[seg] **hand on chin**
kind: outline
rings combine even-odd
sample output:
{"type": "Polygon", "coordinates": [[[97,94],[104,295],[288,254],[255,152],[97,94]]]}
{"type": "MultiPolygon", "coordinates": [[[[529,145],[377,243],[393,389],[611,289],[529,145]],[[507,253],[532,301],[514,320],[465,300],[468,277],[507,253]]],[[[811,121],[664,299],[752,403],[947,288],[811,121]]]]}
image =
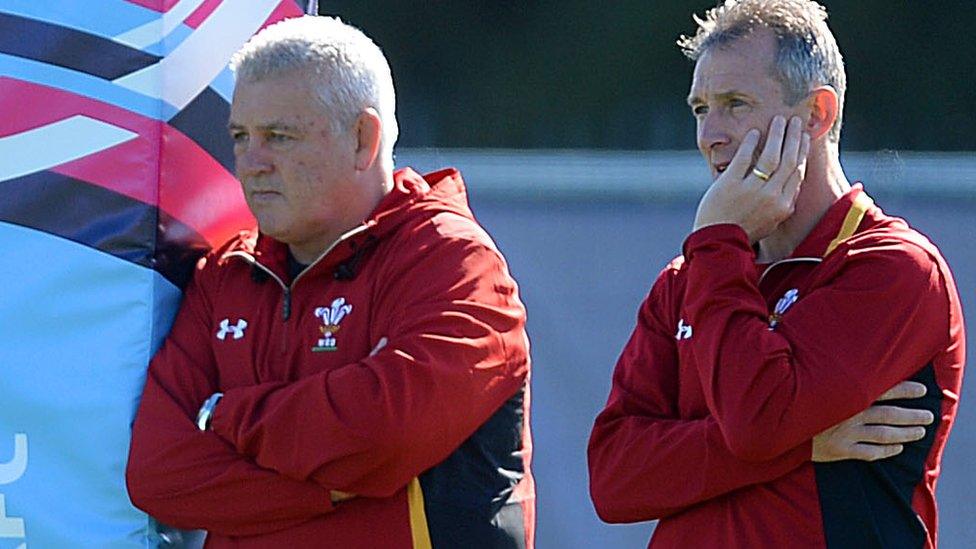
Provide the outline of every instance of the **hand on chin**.
{"type": "Polygon", "coordinates": [[[770,234],[793,213],[796,201],[805,172],[806,160],[810,144],[810,136],[803,131],[802,119],[794,116],[788,123],[781,115],[772,119],[765,145],[756,160],[754,154],[761,138],[760,132],[754,128],[748,132],[725,170],[720,173],[699,203],[693,231],[710,225],[730,223],[740,225],[754,243],[770,234]]]}

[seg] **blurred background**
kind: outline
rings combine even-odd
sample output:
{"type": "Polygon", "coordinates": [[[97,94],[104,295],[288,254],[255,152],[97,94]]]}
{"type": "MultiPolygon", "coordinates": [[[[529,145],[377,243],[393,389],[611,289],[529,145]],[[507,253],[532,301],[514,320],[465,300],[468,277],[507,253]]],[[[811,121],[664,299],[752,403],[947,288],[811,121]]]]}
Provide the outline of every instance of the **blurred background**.
{"type": "MultiPolygon", "coordinates": [[[[679,251],[709,177],[694,148],[694,124],[685,102],[693,66],[674,45],[678,35],[695,31],[691,16],[715,5],[714,1],[470,1],[398,2],[321,0],[319,9],[361,27],[382,46],[391,62],[397,86],[401,132],[397,165],[429,169],[453,164],[465,173],[474,210],[505,252],[528,309],[534,361],[533,388],[534,469],[538,485],[538,544],[539,548],[644,547],[654,524],[605,526],[597,518],[588,499],[585,448],[592,421],[605,402],[616,357],[633,328],[637,308],[660,268],[679,251]]],[[[971,212],[976,202],[976,91],[976,44],[970,35],[976,19],[971,1],[861,0],[857,2],[827,1],[829,21],[845,57],[849,76],[841,157],[850,178],[860,180],[884,210],[907,218],[940,246],[954,271],[972,332],[976,332],[973,291],[976,286],[976,216],[971,212]]],[[[939,492],[941,546],[976,547],[976,473],[976,392],[968,382],[943,463],[939,492]]]]}
{"type": "MultiPolygon", "coordinates": [[[[693,66],[674,45],[679,35],[695,31],[691,16],[715,5],[712,0],[530,1],[320,1],[320,13],[336,14],[365,30],[386,51],[396,79],[402,147],[581,148],[640,150],[693,148],[694,126],[685,102],[693,66]]],[[[863,0],[826,2],[830,23],[846,61],[849,78],[843,144],[849,150],[972,150],[976,127],[976,93],[972,82],[976,69],[976,42],[971,37],[976,18],[971,1],[863,0]]]]}

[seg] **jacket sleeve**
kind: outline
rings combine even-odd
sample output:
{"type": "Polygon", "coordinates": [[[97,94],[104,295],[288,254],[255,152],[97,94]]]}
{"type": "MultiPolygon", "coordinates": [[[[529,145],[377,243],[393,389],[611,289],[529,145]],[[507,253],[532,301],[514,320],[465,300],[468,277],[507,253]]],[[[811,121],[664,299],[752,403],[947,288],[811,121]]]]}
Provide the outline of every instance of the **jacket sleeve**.
{"type": "Polygon", "coordinates": [[[709,415],[696,418],[681,417],[678,408],[678,360],[674,336],[661,320],[666,317],[660,314],[664,273],[639,311],[637,326],[616,364],[611,392],[606,407],[596,419],[588,447],[591,497],[599,516],[606,522],[631,522],[658,519],[743,487],[776,479],[810,460],[811,446],[806,442],[774,459],[763,462],[747,462],[731,453],[714,418],[709,415]]]}
{"type": "Polygon", "coordinates": [[[378,284],[383,294],[371,315],[389,342],[378,353],[346,366],[289,383],[271,383],[228,390],[215,411],[213,430],[262,466],[302,479],[311,479],[324,487],[371,497],[388,497],[407,485],[412,478],[446,458],[524,384],[528,370],[528,343],[524,329],[525,313],[503,259],[493,247],[473,239],[444,237],[411,253],[409,262],[382,276],[378,284]]]}
{"type": "MultiPolygon", "coordinates": [[[[224,535],[255,535],[289,528],[332,510],[329,492],[312,483],[289,479],[276,472],[259,467],[213,433],[199,431],[194,422],[201,403],[219,387],[210,346],[212,328],[207,320],[209,307],[196,281],[188,286],[182,306],[168,338],[151,363],[146,384],[134,423],[126,475],[128,490],[134,505],[166,524],[185,529],[201,528],[224,535]]],[[[207,274],[197,270],[197,277],[207,274]]]]}
{"type": "Polygon", "coordinates": [[[738,226],[722,225],[703,228],[687,238],[685,248],[689,271],[685,312],[696,330],[692,343],[708,405],[733,453],[747,460],[762,460],[772,458],[871,405],[885,390],[919,372],[948,341],[949,305],[946,283],[937,264],[923,248],[889,237],[852,247],[844,243],[831,254],[845,254],[831,269],[829,282],[800,297],[774,331],[769,327],[767,307],[755,283],[753,253],[745,234],[738,226]]]}

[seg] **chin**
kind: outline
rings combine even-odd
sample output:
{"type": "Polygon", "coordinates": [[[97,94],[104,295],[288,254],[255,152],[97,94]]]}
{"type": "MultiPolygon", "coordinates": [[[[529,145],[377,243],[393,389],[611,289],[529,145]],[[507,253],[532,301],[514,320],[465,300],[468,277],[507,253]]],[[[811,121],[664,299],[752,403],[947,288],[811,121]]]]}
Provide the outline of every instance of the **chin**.
{"type": "Polygon", "coordinates": [[[264,219],[260,216],[256,215],[258,228],[261,234],[273,238],[277,240],[281,240],[282,232],[282,228],[272,220],[268,219],[264,219]]]}

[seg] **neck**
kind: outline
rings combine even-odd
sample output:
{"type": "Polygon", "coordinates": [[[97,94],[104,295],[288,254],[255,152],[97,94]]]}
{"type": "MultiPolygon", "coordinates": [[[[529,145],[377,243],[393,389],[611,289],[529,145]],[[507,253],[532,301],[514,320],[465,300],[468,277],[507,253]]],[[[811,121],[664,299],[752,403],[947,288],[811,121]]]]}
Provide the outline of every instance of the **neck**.
{"type": "Polygon", "coordinates": [[[836,143],[824,143],[819,147],[812,149],[808,157],[807,168],[796,203],[794,213],[771,234],[759,242],[758,262],[770,263],[787,257],[809,234],[827,211],[838,199],[849,191],[851,186],[840,164],[838,147],[836,143]]]}
{"type": "Polygon", "coordinates": [[[391,192],[394,186],[392,171],[381,167],[365,172],[361,172],[361,179],[356,185],[362,185],[366,192],[356,193],[360,200],[348,202],[345,217],[334,225],[339,229],[319,233],[305,241],[297,242],[288,242],[289,249],[293,257],[299,262],[306,265],[313,263],[327,251],[346,234],[368,219],[385,196],[391,192]]]}

